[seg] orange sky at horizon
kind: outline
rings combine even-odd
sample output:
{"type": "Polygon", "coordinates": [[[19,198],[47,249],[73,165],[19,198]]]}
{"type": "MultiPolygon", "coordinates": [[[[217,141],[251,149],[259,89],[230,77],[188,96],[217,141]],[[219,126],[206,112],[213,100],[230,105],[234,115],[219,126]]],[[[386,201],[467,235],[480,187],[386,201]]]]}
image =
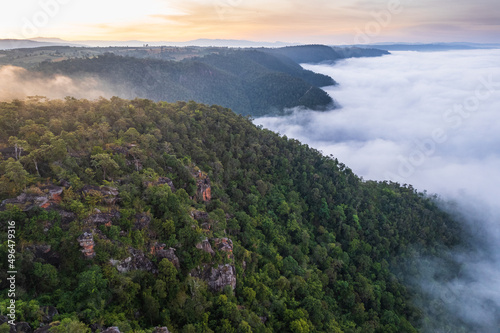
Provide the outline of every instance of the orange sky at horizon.
{"type": "Polygon", "coordinates": [[[210,1],[192,0],[144,0],[140,2],[125,0],[88,0],[84,2],[75,0],[26,0],[22,2],[11,2],[0,14],[0,38],[13,38],[56,37],[68,40],[111,40],[184,41],[202,38],[215,39],[242,39],[258,41],[273,41],[342,44],[391,41],[428,42],[444,41],[499,42],[500,22],[500,7],[495,0],[479,0],[473,3],[465,0],[455,0],[450,8],[450,0],[357,0],[344,2],[324,0],[276,0],[271,3],[261,0],[214,0],[210,1]]]}

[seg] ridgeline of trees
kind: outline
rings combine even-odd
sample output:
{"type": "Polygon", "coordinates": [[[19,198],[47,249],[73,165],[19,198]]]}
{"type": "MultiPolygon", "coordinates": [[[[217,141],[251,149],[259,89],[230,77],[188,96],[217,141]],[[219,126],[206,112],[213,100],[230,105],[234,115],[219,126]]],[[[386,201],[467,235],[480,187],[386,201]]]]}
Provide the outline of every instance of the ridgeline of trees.
{"type": "Polygon", "coordinates": [[[331,47],[324,45],[303,45],[299,46],[292,46],[273,49],[262,49],[262,50],[271,54],[284,56],[298,63],[331,63],[343,59],[355,57],[377,57],[389,54],[388,51],[371,48],[345,47],[331,47]]]}
{"type": "Polygon", "coordinates": [[[241,114],[256,116],[282,113],[284,108],[302,106],[313,109],[324,109],[333,103],[332,98],[318,87],[336,84],[330,77],[305,70],[293,61],[285,57],[252,50],[234,50],[222,49],[220,53],[198,58],[190,58],[179,61],[172,61],[118,56],[110,53],[90,59],[83,58],[67,60],[59,62],[44,62],[39,65],[38,70],[48,75],[58,73],[77,78],[83,75],[93,75],[105,82],[122,97],[129,98],[139,97],[172,102],[194,100],[201,103],[223,105],[241,114]]]}
{"type": "Polygon", "coordinates": [[[0,249],[1,312],[5,315],[7,304],[7,220],[16,221],[17,281],[18,320],[27,322],[33,327],[52,321],[51,332],[85,332],[115,325],[123,332],[152,332],[153,327],[166,326],[172,332],[357,332],[361,333],[416,332],[423,319],[421,311],[412,305],[412,295],[390,269],[411,257],[417,247],[424,254],[432,254],[458,243],[459,230],[455,222],[429,199],[409,186],[385,182],[362,181],[345,165],[305,145],[254,125],[249,120],[223,107],[181,102],[173,104],[142,99],[128,100],[116,98],[91,101],[68,98],[64,101],[36,99],[0,103],[0,140],[2,156],[0,167],[0,196],[4,199],[23,195],[2,205],[0,249]],[[234,291],[229,280],[221,284],[223,288],[214,290],[212,278],[196,273],[205,268],[213,272],[233,267],[236,280],[234,291]],[[200,179],[211,184],[211,197],[199,196],[200,179]],[[47,203],[29,202],[29,198],[46,197],[59,188],[64,188],[47,203]],[[48,306],[56,307],[58,314],[47,319],[48,306]],[[168,249],[170,253],[160,260],[157,254],[168,249]]]}

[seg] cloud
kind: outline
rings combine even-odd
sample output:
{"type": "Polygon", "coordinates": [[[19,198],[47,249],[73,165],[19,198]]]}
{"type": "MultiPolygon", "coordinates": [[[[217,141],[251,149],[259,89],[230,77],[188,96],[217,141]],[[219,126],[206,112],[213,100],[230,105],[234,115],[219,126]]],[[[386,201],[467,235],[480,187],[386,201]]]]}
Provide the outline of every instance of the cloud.
{"type": "Polygon", "coordinates": [[[40,73],[32,72],[20,67],[12,66],[4,66],[0,68],[0,100],[22,99],[28,96],[44,96],[50,98],[63,98],[67,96],[78,98],[94,99],[100,97],[110,97],[114,95],[111,90],[106,87],[105,84],[98,79],[87,76],[76,79],[61,75],[54,75],[46,76],[40,73]]]}
{"type": "MultiPolygon", "coordinates": [[[[288,116],[255,119],[256,123],[301,141],[328,154],[332,154],[365,179],[390,180],[413,185],[420,190],[439,194],[443,199],[456,202],[454,206],[447,204],[445,208],[463,218],[470,234],[472,247],[467,251],[448,254],[462,266],[461,275],[447,282],[433,280],[435,273],[443,269],[439,262],[422,263],[422,267],[430,267],[428,276],[419,282],[423,291],[440,300],[448,310],[450,322],[460,317],[479,332],[498,331],[500,308],[500,264],[500,238],[500,150],[500,125],[498,121],[500,106],[500,50],[474,50],[424,53],[412,52],[396,52],[392,55],[379,58],[346,59],[333,66],[317,65],[303,66],[308,69],[332,76],[340,85],[324,89],[343,107],[329,112],[318,112],[295,109],[288,116]],[[436,293],[436,287],[445,294],[436,293]],[[444,297],[451,293],[456,296],[444,297]]],[[[427,327],[428,331],[443,328],[438,320],[427,327]]],[[[425,308],[429,304],[420,304],[425,308]]]]}

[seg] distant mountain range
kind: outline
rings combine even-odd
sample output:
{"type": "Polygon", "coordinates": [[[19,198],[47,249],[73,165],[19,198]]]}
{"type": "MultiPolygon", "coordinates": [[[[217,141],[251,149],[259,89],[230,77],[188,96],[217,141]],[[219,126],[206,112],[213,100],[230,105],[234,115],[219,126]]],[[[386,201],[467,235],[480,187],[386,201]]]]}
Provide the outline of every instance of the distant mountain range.
{"type": "Polygon", "coordinates": [[[51,46],[66,46],[89,47],[102,47],[117,46],[122,47],[127,46],[131,47],[146,46],[195,46],[206,47],[210,46],[217,47],[280,47],[294,45],[300,45],[296,43],[274,42],[264,42],[243,40],[221,39],[199,39],[182,42],[160,41],[141,41],[137,40],[119,41],[94,40],[76,41],[68,41],[57,38],[49,38],[40,37],[29,39],[0,39],[0,49],[4,50],[22,48],[31,48],[51,46]]]}
{"type": "MultiPolygon", "coordinates": [[[[182,42],[162,41],[147,41],[133,40],[121,41],[99,40],[69,41],[58,38],[52,38],[39,37],[30,39],[0,39],[0,49],[4,50],[22,48],[31,48],[53,46],[97,47],[107,47],[112,46],[119,47],[166,46],[172,46],[227,47],[245,48],[254,47],[264,47],[273,48],[302,45],[301,43],[273,42],[269,42],[242,40],[226,39],[199,39],[182,42]]],[[[476,49],[493,49],[500,48],[500,43],[490,43],[486,44],[480,43],[412,43],[396,42],[398,43],[387,43],[361,44],[342,46],[332,46],[341,48],[348,47],[373,48],[390,51],[438,51],[453,50],[476,49]]]]}

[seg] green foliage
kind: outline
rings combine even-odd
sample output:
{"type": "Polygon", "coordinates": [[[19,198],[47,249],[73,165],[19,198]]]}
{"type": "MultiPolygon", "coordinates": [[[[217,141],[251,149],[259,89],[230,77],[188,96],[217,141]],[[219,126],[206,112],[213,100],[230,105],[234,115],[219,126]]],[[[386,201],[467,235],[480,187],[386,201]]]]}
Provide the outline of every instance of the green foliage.
{"type": "Polygon", "coordinates": [[[49,330],[50,333],[89,333],[92,331],[85,324],[77,320],[75,320],[68,318],[64,318],[59,324],[59,325],[51,327],[49,330]]]}
{"type": "MultiPolygon", "coordinates": [[[[458,225],[430,199],[411,188],[394,183],[362,181],[340,162],[298,142],[254,126],[249,120],[222,107],[180,102],[174,104],[138,99],[129,101],[116,98],[91,101],[68,98],[64,100],[0,102],[0,119],[10,119],[13,123],[0,122],[0,143],[11,148],[17,144],[19,161],[7,155],[0,164],[2,200],[17,195],[28,185],[34,194],[49,196],[41,188],[49,182],[70,183],[52,209],[30,208],[6,205],[0,216],[1,221],[16,220],[18,261],[19,317],[35,324],[41,323],[40,304],[56,306],[61,315],[61,324],[50,329],[58,332],[86,332],[89,324],[117,325],[125,331],[139,331],[162,325],[179,332],[414,332],[425,319],[413,304],[414,296],[392,272],[403,263],[407,264],[413,255],[434,255],[460,243],[458,225]],[[235,291],[229,286],[218,292],[212,291],[205,280],[218,266],[234,264],[237,280],[235,291]],[[86,231],[93,232],[95,258],[84,258],[77,240],[86,231]],[[196,192],[206,176],[210,178],[211,200],[204,202],[196,192]],[[212,255],[196,247],[205,237],[213,250],[212,255]],[[232,252],[221,247],[224,237],[232,241],[232,252]],[[165,254],[174,252],[179,265],[165,254]],[[115,186],[118,196],[106,194],[115,186]]],[[[0,234],[0,256],[7,258],[6,224],[0,234]]],[[[1,262],[0,279],[5,282],[6,264],[1,262]]],[[[4,314],[6,302],[0,302],[4,314]]]]}

